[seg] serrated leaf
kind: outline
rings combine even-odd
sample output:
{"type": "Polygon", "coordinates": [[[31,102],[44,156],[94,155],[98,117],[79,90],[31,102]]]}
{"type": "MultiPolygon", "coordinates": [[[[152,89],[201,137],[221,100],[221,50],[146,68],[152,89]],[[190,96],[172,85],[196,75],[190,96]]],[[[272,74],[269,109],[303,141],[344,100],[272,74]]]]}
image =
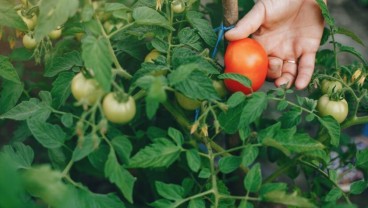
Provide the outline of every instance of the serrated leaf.
{"type": "Polygon", "coordinates": [[[182,133],[178,130],[172,127],[169,127],[168,132],[168,136],[173,139],[178,146],[181,146],[182,145],[184,141],[184,137],[182,133]]]}
{"type": "Polygon", "coordinates": [[[57,148],[63,146],[64,143],[66,138],[66,134],[62,129],[61,127],[57,125],[53,125],[44,121],[44,120],[37,118],[39,117],[35,117],[33,118],[27,119],[27,124],[32,134],[39,143],[46,148],[57,148]]]}
{"type": "Polygon", "coordinates": [[[246,98],[245,94],[241,92],[236,92],[234,93],[229,97],[227,101],[227,106],[228,104],[229,108],[231,108],[235,107],[244,102],[246,98]]]}
{"type": "Polygon", "coordinates": [[[239,112],[241,112],[243,109],[245,104],[244,103],[240,104],[233,108],[228,109],[226,112],[221,112],[218,118],[219,121],[222,128],[223,128],[224,132],[231,134],[235,133],[239,128],[239,123],[241,115],[239,112]]]}
{"type": "Polygon", "coordinates": [[[148,119],[152,119],[156,114],[156,113],[159,108],[160,103],[159,102],[148,97],[145,98],[146,103],[147,103],[145,107],[146,107],[146,112],[148,119]]]}
{"type": "Polygon", "coordinates": [[[194,172],[198,172],[201,167],[201,160],[200,155],[199,155],[197,150],[193,149],[189,149],[191,150],[186,151],[186,157],[188,164],[189,168],[194,172]]]}
{"type": "Polygon", "coordinates": [[[246,87],[251,87],[252,84],[250,79],[244,76],[244,75],[233,73],[225,73],[218,76],[219,79],[230,79],[238,82],[242,85],[246,87]]]}
{"type": "Polygon", "coordinates": [[[358,151],[356,155],[356,160],[357,158],[356,165],[357,167],[362,169],[366,171],[368,171],[368,149],[363,149],[365,150],[358,151]]]}
{"type": "Polygon", "coordinates": [[[322,12],[322,14],[326,22],[330,27],[334,27],[335,26],[335,22],[333,18],[331,16],[328,10],[328,8],[326,4],[323,0],[316,0],[316,1],[318,4],[322,12]]]}
{"type": "Polygon", "coordinates": [[[170,25],[170,24],[168,20],[158,12],[155,10],[151,8],[142,6],[143,7],[138,7],[134,9],[132,15],[137,25],[153,25],[162,27],[172,31],[176,30],[170,25]]]}
{"type": "Polygon", "coordinates": [[[226,156],[221,158],[218,163],[220,172],[227,174],[232,172],[236,170],[240,165],[242,161],[242,158],[237,156],[226,156]]]}
{"type": "Polygon", "coordinates": [[[142,149],[131,158],[129,162],[129,167],[134,168],[150,168],[167,167],[171,165],[178,158],[180,154],[180,148],[167,139],[162,138],[154,139],[154,143],[151,144],[142,149]]]}
{"type": "Polygon", "coordinates": [[[83,137],[83,142],[79,143],[78,144],[75,148],[72,155],[72,159],[75,163],[76,162],[84,158],[94,151],[99,141],[95,140],[100,138],[96,137],[95,137],[91,134],[89,134],[83,137]]]}
{"type": "Polygon", "coordinates": [[[244,186],[248,192],[256,192],[260,189],[262,182],[262,177],[260,165],[261,164],[257,163],[250,169],[246,176],[244,180],[244,186]]]}
{"type": "Polygon", "coordinates": [[[69,97],[71,93],[71,89],[70,83],[74,76],[74,73],[72,72],[62,72],[64,73],[60,73],[56,79],[52,84],[51,94],[54,99],[53,100],[52,106],[57,109],[64,104],[68,97],[69,97]]]}
{"type": "Polygon", "coordinates": [[[316,117],[314,113],[311,113],[309,114],[305,117],[305,119],[308,123],[309,122],[313,121],[315,118],[316,117]]]}
{"type": "Polygon", "coordinates": [[[167,184],[156,180],[155,185],[156,190],[160,196],[166,199],[173,200],[179,200],[183,198],[184,196],[184,190],[181,186],[174,184],[167,184]]]}
{"type": "Polygon", "coordinates": [[[253,204],[245,200],[242,200],[237,208],[254,208],[253,204]]]}
{"type": "Polygon", "coordinates": [[[332,188],[326,196],[325,195],[324,201],[336,201],[342,197],[343,193],[339,188],[333,188],[333,190],[332,188]]]}
{"type": "Polygon", "coordinates": [[[246,167],[253,163],[258,156],[259,152],[259,150],[258,148],[253,146],[254,145],[247,145],[242,151],[241,156],[242,160],[241,164],[245,166],[246,167]]]}
{"type": "Polygon", "coordinates": [[[246,103],[241,113],[240,121],[239,123],[239,127],[246,126],[253,122],[261,116],[263,112],[266,108],[268,104],[268,102],[266,94],[262,92],[254,92],[250,98],[246,100],[246,103]]]}
{"type": "Polygon", "coordinates": [[[206,207],[205,204],[204,200],[200,198],[194,198],[196,199],[192,199],[189,201],[188,208],[204,208],[206,207]]]}
{"type": "Polygon", "coordinates": [[[69,113],[66,113],[62,115],[61,118],[61,122],[64,126],[68,128],[72,127],[73,123],[73,114],[69,113]]]}
{"type": "Polygon", "coordinates": [[[7,57],[3,56],[0,55],[0,77],[4,78],[5,79],[13,82],[17,84],[21,84],[19,76],[15,69],[7,57]]]}
{"type": "Polygon", "coordinates": [[[327,131],[330,138],[330,143],[334,146],[338,146],[340,142],[340,126],[338,122],[332,117],[330,116],[329,116],[321,118],[322,117],[318,117],[318,119],[321,124],[327,131]]]}
{"type": "Polygon", "coordinates": [[[336,45],[338,46],[339,50],[339,52],[346,52],[356,56],[359,59],[365,64],[363,65],[368,65],[368,62],[367,61],[361,53],[357,51],[354,47],[347,46],[337,43],[336,45]]]}
{"type": "Polygon", "coordinates": [[[350,30],[346,28],[341,27],[337,27],[336,33],[338,34],[342,34],[347,36],[351,38],[356,42],[364,46],[364,44],[362,40],[353,32],[350,30]]]}
{"type": "Polygon", "coordinates": [[[203,16],[203,14],[195,11],[189,11],[186,13],[186,17],[189,22],[198,32],[201,37],[205,42],[207,44],[211,47],[214,47],[216,43],[217,37],[212,27],[208,21],[202,18],[203,16]]]}
{"type": "Polygon", "coordinates": [[[189,46],[198,51],[202,50],[202,46],[199,40],[200,40],[200,36],[196,33],[195,34],[195,29],[192,29],[188,27],[187,27],[180,30],[178,35],[179,41],[182,44],[184,44],[189,46]]]}
{"type": "Polygon", "coordinates": [[[158,38],[154,38],[156,39],[153,39],[151,43],[152,43],[152,46],[160,52],[163,53],[167,53],[169,47],[167,42],[158,38]]]}
{"type": "Polygon", "coordinates": [[[301,116],[302,112],[301,109],[293,109],[283,113],[279,120],[282,122],[282,126],[285,128],[294,127],[292,126],[297,126],[301,121],[301,116]]]}
{"type": "Polygon", "coordinates": [[[0,11],[0,26],[6,26],[6,27],[18,29],[22,31],[27,31],[28,29],[27,25],[25,24],[14,8],[16,6],[16,2],[8,0],[0,0],[0,6],[1,4],[0,11]]]}
{"type": "Polygon", "coordinates": [[[284,100],[281,100],[278,104],[277,106],[277,110],[280,111],[284,111],[288,106],[288,101],[284,100]]]}
{"type": "Polygon", "coordinates": [[[151,203],[150,202],[150,206],[154,207],[155,208],[164,208],[162,207],[169,208],[174,208],[174,203],[172,201],[165,199],[160,199],[155,201],[151,203]]]}
{"type": "Polygon", "coordinates": [[[53,30],[59,26],[64,24],[68,19],[70,17],[74,16],[78,9],[79,4],[79,0],[70,0],[56,1],[52,1],[42,0],[39,5],[39,13],[35,30],[35,39],[38,41],[47,35],[53,30]]]}
{"type": "Polygon", "coordinates": [[[129,139],[124,136],[116,136],[118,137],[114,137],[111,142],[120,160],[125,164],[127,164],[129,160],[133,147],[129,139]]]}
{"type": "Polygon", "coordinates": [[[202,168],[198,176],[200,178],[205,178],[205,179],[210,177],[211,175],[211,170],[210,172],[209,168],[202,168]]]}
{"type": "Polygon", "coordinates": [[[36,114],[41,108],[41,106],[37,103],[30,101],[24,101],[14,107],[4,114],[0,116],[0,119],[4,119],[21,120],[25,120],[36,114]]]}
{"type": "Polygon", "coordinates": [[[108,178],[110,182],[114,183],[119,189],[122,193],[125,198],[131,203],[133,203],[133,190],[136,179],[135,177],[131,175],[129,171],[122,167],[119,163],[116,157],[115,153],[113,149],[110,149],[110,154],[109,152],[108,158],[105,164],[104,172],[106,177],[108,178]]]}
{"type": "Polygon", "coordinates": [[[103,37],[96,38],[90,35],[82,39],[82,57],[86,67],[94,72],[94,77],[105,92],[109,92],[110,90],[112,78],[112,60],[109,49],[109,40],[103,37]]]}
{"type": "Polygon", "coordinates": [[[10,145],[6,145],[2,147],[2,149],[0,153],[0,156],[5,156],[9,158],[12,162],[16,169],[30,168],[34,159],[34,154],[33,149],[29,146],[22,143],[17,142],[10,145]]]}
{"type": "MultiPolygon", "coordinates": [[[[21,96],[23,92],[23,84],[18,84],[11,81],[6,80],[2,80],[1,86],[0,97],[0,106],[1,106],[0,110],[0,114],[2,114],[8,111],[15,106],[21,96]]],[[[1,115],[0,117],[1,119],[1,115]]]]}
{"type": "Polygon", "coordinates": [[[310,208],[317,208],[316,206],[307,199],[303,197],[296,195],[289,195],[283,191],[280,191],[279,190],[275,191],[269,192],[262,196],[262,199],[265,201],[286,205],[297,207],[310,208]]]}
{"type": "Polygon", "coordinates": [[[286,183],[267,183],[262,185],[259,192],[261,196],[273,191],[286,191],[288,187],[286,183]]]}
{"type": "Polygon", "coordinates": [[[74,66],[83,66],[81,55],[78,51],[71,51],[60,56],[56,56],[56,57],[49,60],[46,65],[44,76],[47,77],[53,77],[60,73],[60,72],[65,71],[71,70],[74,66]]]}

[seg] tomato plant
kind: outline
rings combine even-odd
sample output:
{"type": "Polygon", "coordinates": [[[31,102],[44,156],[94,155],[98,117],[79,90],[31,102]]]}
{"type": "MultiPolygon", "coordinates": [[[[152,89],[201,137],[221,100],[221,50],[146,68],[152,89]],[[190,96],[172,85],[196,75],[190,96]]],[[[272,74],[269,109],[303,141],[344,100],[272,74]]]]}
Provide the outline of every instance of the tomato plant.
{"type": "MultiPolygon", "coordinates": [[[[289,88],[263,87],[267,69],[267,57],[261,45],[250,38],[231,43],[219,42],[222,38],[214,29],[221,25],[223,6],[220,1],[180,0],[117,0],[95,1],[60,0],[49,1],[31,0],[14,1],[0,0],[0,20],[0,45],[0,208],[49,207],[63,208],[78,207],[114,208],[135,207],[212,208],[233,207],[364,207],[356,197],[364,197],[368,186],[368,150],[349,133],[368,123],[367,60],[355,49],[337,41],[336,34],[349,36],[359,43],[359,38],[347,29],[337,26],[323,1],[317,1],[326,20],[326,28],[322,44],[327,44],[317,53],[315,69],[309,89],[299,91],[289,88]],[[340,53],[353,56],[355,61],[341,61],[340,53]],[[333,97],[344,97],[344,101],[333,97]],[[24,38],[29,44],[22,44],[24,38]]],[[[241,14],[252,6],[253,0],[239,5],[241,14]]]]}
{"type": "Polygon", "coordinates": [[[233,73],[240,74],[246,77],[252,82],[251,89],[241,84],[236,81],[229,79],[225,79],[225,84],[229,90],[233,92],[240,91],[245,92],[243,93],[248,94],[253,91],[256,91],[261,88],[266,78],[268,67],[268,57],[265,51],[261,45],[256,41],[250,38],[246,38],[241,40],[230,42],[227,47],[224,59],[225,69],[224,73],[233,73]]]}
{"type": "Polygon", "coordinates": [[[118,94],[114,93],[109,93],[104,97],[102,105],[104,116],[110,121],[114,123],[118,123],[122,124],[127,123],[133,119],[136,113],[136,105],[133,97],[129,96],[125,98],[119,98],[118,94]]]}

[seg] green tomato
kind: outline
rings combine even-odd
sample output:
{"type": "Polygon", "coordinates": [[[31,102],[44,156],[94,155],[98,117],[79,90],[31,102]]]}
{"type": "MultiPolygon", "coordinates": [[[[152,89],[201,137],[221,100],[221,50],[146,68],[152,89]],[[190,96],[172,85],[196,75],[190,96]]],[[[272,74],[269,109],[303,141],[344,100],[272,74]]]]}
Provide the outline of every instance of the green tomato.
{"type": "Polygon", "coordinates": [[[346,118],[348,114],[348,107],[347,100],[343,99],[336,101],[330,100],[329,96],[330,95],[326,94],[319,98],[319,99],[317,103],[317,108],[321,116],[327,116],[329,115],[333,117],[338,123],[342,123],[346,118]]]}
{"type": "Polygon", "coordinates": [[[31,35],[27,34],[26,33],[23,37],[22,41],[25,48],[30,49],[30,50],[35,48],[37,46],[37,42],[36,41],[31,35]]]}
{"type": "Polygon", "coordinates": [[[57,29],[51,31],[48,35],[50,39],[55,40],[60,38],[62,33],[62,31],[61,27],[60,27],[56,28],[57,29]]]}
{"type": "Polygon", "coordinates": [[[107,120],[114,123],[123,124],[127,123],[133,119],[136,113],[136,106],[134,98],[132,96],[128,96],[127,100],[125,101],[119,101],[119,99],[115,93],[110,92],[104,97],[102,105],[103,111],[104,114],[107,120]]]}
{"type": "Polygon", "coordinates": [[[338,81],[334,81],[325,79],[325,80],[322,81],[321,90],[323,94],[329,94],[340,91],[342,88],[342,84],[338,81]]]}
{"type": "Polygon", "coordinates": [[[99,98],[103,95],[103,91],[96,80],[94,79],[87,79],[80,71],[78,74],[73,77],[71,84],[71,90],[72,94],[76,100],[82,104],[89,105],[96,103],[99,98]]]}
{"type": "Polygon", "coordinates": [[[182,94],[178,92],[175,92],[175,97],[178,103],[183,109],[192,111],[200,107],[201,106],[201,102],[200,101],[191,99],[182,94]]]}
{"type": "Polygon", "coordinates": [[[154,49],[148,53],[145,57],[144,62],[147,62],[154,63],[154,59],[155,60],[159,57],[160,53],[158,50],[154,49]]]}
{"type": "Polygon", "coordinates": [[[29,17],[23,16],[23,15],[21,10],[18,10],[17,13],[22,19],[27,26],[29,30],[33,30],[35,28],[37,20],[37,16],[35,15],[31,16],[33,17],[29,17]]]}
{"type": "Polygon", "coordinates": [[[228,92],[224,83],[222,80],[214,80],[212,81],[213,85],[213,86],[217,93],[220,98],[224,98],[227,94],[228,92]]]}
{"type": "Polygon", "coordinates": [[[183,1],[184,0],[175,0],[171,3],[171,7],[174,13],[183,13],[181,12],[185,11],[185,5],[183,1]]]}

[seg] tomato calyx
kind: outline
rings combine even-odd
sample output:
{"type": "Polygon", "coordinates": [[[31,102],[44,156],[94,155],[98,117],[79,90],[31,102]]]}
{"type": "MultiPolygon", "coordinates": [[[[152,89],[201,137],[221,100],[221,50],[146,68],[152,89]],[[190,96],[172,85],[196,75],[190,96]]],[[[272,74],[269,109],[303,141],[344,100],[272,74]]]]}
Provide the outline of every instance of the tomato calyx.
{"type": "Polygon", "coordinates": [[[130,95],[122,91],[116,91],[118,92],[114,92],[113,96],[117,101],[119,103],[124,103],[128,102],[130,95]]]}

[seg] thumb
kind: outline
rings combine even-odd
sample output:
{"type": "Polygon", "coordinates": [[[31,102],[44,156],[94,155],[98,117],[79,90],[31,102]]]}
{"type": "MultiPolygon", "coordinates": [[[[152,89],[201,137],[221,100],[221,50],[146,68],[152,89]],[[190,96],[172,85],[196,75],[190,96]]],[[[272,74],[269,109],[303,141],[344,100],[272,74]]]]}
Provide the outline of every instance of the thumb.
{"type": "Polygon", "coordinates": [[[242,39],[247,37],[251,34],[258,30],[258,29],[262,24],[264,20],[265,16],[265,9],[264,4],[260,1],[258,1],[250,11],[240,20],[238,22],[234,28],[225,33],[225,38],[230,41],[232,41],[242,39]]]}

